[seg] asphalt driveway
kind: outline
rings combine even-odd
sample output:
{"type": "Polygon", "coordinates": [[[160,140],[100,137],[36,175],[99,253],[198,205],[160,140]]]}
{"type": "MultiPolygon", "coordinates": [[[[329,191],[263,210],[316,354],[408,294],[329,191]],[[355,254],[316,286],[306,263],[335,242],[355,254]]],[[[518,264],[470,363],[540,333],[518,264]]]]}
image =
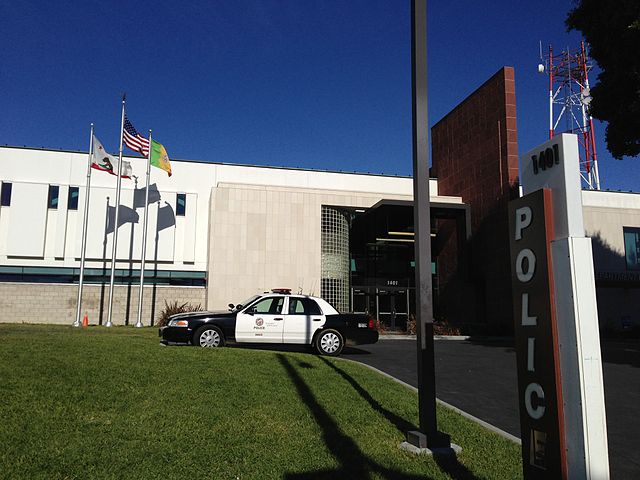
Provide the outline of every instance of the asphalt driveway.
{"type": "MultiPolygon", "coordinates": [[[[435,341],[436,386],[438,398],[513,435],[520,437],[515,358],[515,353],[510,340],[498,341],[475,340],[463,341],[435,341]]],[[[612,479],[627,479],[640,478],[640,457],[636,454],[640,448],[640,341],[603,341],[604,376],[611,473],[612,479]]],[[[375,367],[413,386],[417,386],[416,342],[409,340],[381,340],[376,344],[345,350],[343,356],[375,367]]]]}

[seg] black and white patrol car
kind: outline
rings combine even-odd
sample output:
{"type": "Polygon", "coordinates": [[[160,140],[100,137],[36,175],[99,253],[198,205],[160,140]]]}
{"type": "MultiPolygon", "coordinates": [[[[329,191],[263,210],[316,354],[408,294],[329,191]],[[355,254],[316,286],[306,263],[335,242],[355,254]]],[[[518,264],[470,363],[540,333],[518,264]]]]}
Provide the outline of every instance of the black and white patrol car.
{"type": "Polygon", "coordinates": [[[378,335],[373,319],[364,314],[341,314],[327,302],[321,298],[292,294],[286,289],[276,289],[268,293],[256,295],[239,305],[229,304],[230,310],[225,312],[200,311],[174,315],[170,317],[166,326],[160,328],[159,333],[162,343],[188,343],[203,347],[222,347],[226,342],[245,343],[311,344],[321,355],[338,356],[346,345],[355,345],[377,343],[378,335]]]}

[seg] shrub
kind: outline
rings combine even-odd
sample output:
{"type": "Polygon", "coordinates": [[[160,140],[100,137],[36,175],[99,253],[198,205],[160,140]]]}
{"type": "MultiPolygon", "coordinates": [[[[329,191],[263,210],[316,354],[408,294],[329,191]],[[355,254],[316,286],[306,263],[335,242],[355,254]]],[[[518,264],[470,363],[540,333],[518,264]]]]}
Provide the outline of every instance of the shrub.
{"type": "MultiPolygon", "coordinates": [[[[452,325],[445,320],[441,320],[439,321],[435,321],[433,325],[433,331],[434,335],[460,335],[461,333],[460,328],[452,325]]],[[[407,323],[407,333],[414,336],[417,332],[416,327],[416,319],[414,314],[411,314],[407,323]]]]}
{"type": "Polygon", "coordinates": [[[412,335],[416,335],[417,331],[416,328],[416,318],[414,314],[410,314],[407,323],[407,334],[412,335]]]}
{"type": "Polygon", "coordinates": [[[176,301],[168,303],[165,299],[165,307],[160,313],[157,324],[160,327],[164,326],[167,324],[169,317],[176,314],[183,313],[198,311],[202,311],[203,309],[200,304],[196,305],[187,302],[187,303],[180,304],[176,301]]]}
{"type": "Polygon", "coordinates": [[[384,334],[388,332],[388,330],[387,325],[379,320],[376,320],[376,329],[379,333],[380,334],[384,334]]]}
{"type": "Polygon", "coordinates": [[[434,335],[460,335],[461,333],[460,328],[456,326],[452,325],[445,320],[434,322],[434,335]]]}

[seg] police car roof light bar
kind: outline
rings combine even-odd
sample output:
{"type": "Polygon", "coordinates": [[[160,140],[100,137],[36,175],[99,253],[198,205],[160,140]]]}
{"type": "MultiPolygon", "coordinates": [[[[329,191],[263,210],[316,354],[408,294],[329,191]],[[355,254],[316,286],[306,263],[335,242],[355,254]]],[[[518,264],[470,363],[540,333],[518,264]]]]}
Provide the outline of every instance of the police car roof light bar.
{"type": "Polygon", "coordinates": [[[272,293],[285,294],[291,294],[291,289],[283,288],[275,288],[271,290],[272,293]]]}

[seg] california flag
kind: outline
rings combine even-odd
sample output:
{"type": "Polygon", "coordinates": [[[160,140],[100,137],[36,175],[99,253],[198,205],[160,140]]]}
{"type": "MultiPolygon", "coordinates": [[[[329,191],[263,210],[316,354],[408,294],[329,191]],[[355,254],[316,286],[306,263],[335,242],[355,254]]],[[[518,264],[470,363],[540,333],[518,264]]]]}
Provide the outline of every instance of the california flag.
{"type": "MultiPolygon", "coordinates": [[[[95,169],[105,171],[113,175],[116,175],[115,169],[117,165],[118,158],[107,153],[100,141],[94,136],[93,139],[93,154],[91,167],[95,169]]],[[[122,178],[130,178],[132,174],[132,170],[130,162],[122,160],[121,173],[122,178]]]]}

